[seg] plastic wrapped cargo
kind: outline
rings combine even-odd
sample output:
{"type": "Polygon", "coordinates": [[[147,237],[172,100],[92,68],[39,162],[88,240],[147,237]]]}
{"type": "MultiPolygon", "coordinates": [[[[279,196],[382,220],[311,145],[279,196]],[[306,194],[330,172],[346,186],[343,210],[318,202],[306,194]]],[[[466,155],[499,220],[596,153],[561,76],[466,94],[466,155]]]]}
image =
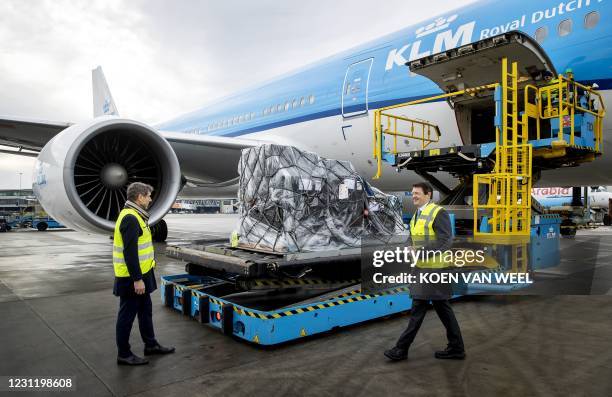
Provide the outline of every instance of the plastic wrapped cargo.
{"type": "Polygon", "coordinates": [[[363,237],[385,239],[404,231],[401,214],[401,204],[395,196],[387,195],[370,186],[359,176],[350,162],[322,158],[314,153],[300,150],[294,147],[269,144],[243,150],[239,164],[239,187],[238,194],[240,213],[238,232],[238,245],[244,247],[279,252],[306,252],[359,247],[363,237]]]}

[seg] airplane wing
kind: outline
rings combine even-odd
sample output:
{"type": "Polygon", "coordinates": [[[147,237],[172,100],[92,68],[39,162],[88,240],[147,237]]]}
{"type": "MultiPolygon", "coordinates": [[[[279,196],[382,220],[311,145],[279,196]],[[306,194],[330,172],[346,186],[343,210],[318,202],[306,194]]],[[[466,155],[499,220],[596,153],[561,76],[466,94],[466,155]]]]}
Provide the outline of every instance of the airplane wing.
{"type": "Polygon", "coordinates": [[[0,153],[8,153],[29,156],[36,156],[43,146],[57,134],[72,124],[70,123],[39,120],[24,118],[4,116],[0,115],[0,144],[6,148],[0,148],[0,153]]]}
{"type": "Polygon", "coordinates": [[[259,140],[200,135],[185,133],[166,132],[162,131],[161,135],[168,141],[175,151],[181,167],[181,171],[191,186],[210,187],[223,187],[233,185],[238,182],[238,176],[237,169],[242,149],[261,145],[270,142],[259,140]]]}
{"type": "MultiPolygon", "coordinates": [[[[192,186],[215,187],[229,186],[237,183],[237,167],[242,149],[260,145],[268,142],[246,139],[199,135],[183,133],[161,131],[160,133],[172,146],[180,163],[183,175],[192,186]]],[[[0,153],[8,153],[36,157],[38,153],[53,137],[72,124],[65,122],[56,122],[14,117],[0,116],[0,153]]]]}

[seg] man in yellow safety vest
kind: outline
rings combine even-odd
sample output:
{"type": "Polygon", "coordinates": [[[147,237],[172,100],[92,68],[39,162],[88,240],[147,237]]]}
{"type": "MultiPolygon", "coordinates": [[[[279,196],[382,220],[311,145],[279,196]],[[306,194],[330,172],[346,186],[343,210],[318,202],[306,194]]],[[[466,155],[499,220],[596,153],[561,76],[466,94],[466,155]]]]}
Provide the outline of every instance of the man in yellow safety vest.
{"type": "MultiPolygon", "coordinates": [[[[407,328],[400,336],[395,347],[384,352],[385,356],[390,359],[396,361],[407,359],[408,350],[416,335],[424,319],[430,300],[438,316],[446,329],[448,341],[448,347],[444,350],[435,352],[435,357],[441,359],[465,359],[465,354],[463,341],[459,326],[449,301],[451,295],[450,290],[441,294],[437,286],[425,286],[416,293],[411,287],[411,296],[413,301],[410,320],[407,328]]],[[[443,251],[449,249],[452,243],[452,232],[450,218],[447,212],[440,206],[432,202],[431,198],[433,193],[431,186],[425,183],[415,183],[412,189],[412,198],[417,210],[410,223],[410,233],[413,245],[428,250],[438,250],[443,251]]],[[[440,263],[434,260],[416,264],[420,268],[438,269],[442,267],[440,263]]]]}
{"type": "Polygon", "coordinates": [[[129,339],[134,318],[138,316],[140,333],[145,346],[144,355],[173,353],[175,349],[171,347],[164,347],[159,344],[155,337],[152,319],[152,304],[150,295],[157,287],[154,271],[155,263],[153,242],[148,222],[149,215],[147,210],[152,200],[151,195],[153,188],[149,185],[135,181],[127,187],[127,200],[124,207],[117,218],[114,232],[113,263],[115,278],[113,293],[120,298],[120,304],[116,327],[116,339],[118,350],[117,363],[121,365],[140,365],[147,364],[148,360],[134,355],[130,348],[129,339]]]}

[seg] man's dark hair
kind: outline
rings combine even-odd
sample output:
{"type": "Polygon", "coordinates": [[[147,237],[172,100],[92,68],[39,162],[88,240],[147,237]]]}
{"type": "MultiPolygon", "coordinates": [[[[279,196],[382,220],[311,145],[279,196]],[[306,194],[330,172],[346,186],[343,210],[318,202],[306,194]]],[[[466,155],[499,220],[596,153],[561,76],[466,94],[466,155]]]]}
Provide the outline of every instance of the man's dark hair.
{"type": "Polygon", "coordinates": [[[134,182],[128,186],[127,191],[127,199],[133,202],[137,200],[138,196],[141,195],[145,196],[153,191],[153,187],[147,184],[139,182],[134,182]]]}
{"type": "Polygon", "coordinates": [[[432,196],[433,190],[431,186],[427,183],[423,182],[419,182],[412,185],[413,188],[420,188],[424,193],[425,194],[429,194],[431,198],[432,196]]]}

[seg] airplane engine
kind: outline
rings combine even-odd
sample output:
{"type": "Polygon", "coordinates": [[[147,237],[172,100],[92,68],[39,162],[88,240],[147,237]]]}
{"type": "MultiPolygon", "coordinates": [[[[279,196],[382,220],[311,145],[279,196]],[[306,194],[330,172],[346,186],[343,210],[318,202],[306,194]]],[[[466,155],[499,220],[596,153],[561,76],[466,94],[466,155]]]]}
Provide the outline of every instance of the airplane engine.
{"type": "Polygon", "coordinates": [[[33,186],[34,193],[48,214],[67,227],[94,233],[111,233],[118,215],[125,203],[127,187],[131,182],[142,182],[153,186],[153,200],[149,209],[150,217],[149,223],[162,230],[152,229],[157,240],[164,240],[167,229],[162,219],[172,206],[182,185],[179,162],[169,143],[152,128],[136,121],[109,116],[96,118],[86,123],[73,125],[60,133],[47,143],[38,156],[35,166],[33,186]]]}

